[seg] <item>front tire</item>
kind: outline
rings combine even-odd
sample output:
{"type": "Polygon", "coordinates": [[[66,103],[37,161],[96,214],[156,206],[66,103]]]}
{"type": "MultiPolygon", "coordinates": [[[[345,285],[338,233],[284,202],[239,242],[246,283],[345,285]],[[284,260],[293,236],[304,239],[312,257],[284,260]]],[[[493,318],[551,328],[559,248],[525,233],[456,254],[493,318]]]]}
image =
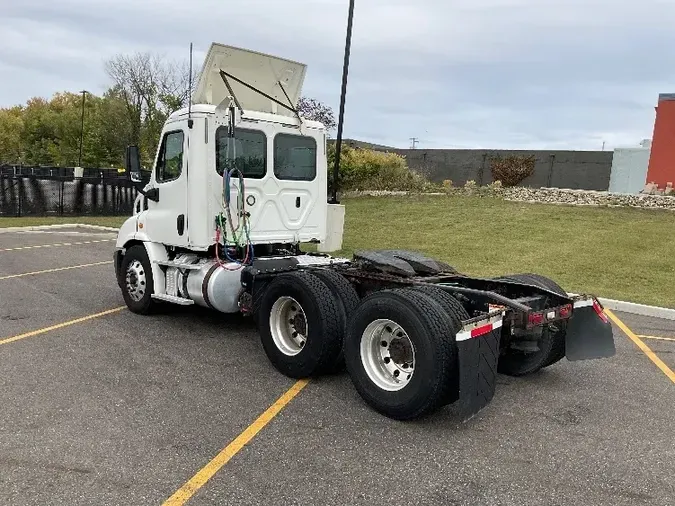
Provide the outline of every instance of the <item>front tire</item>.
{"type": "Polygon", "coordinates": [[[262,345],[268,358],[275,368],[288,377],[296,378],[304,378],[329,372],[338,357],[342,344],[342,330],[338,302],[326,285],[317,277],[307,272],[293,272],[279,275],[271,281],[262,294],[256,318],[262,345]]]}
{"type": "Polygon", "coordinates": [[[128,308],[134,313],[145,315],[150,314],[156,309],[157,303],[151,298],[154,291],[154,283],[150,261],[145,248],[142,244],[133,246],[127,250],[122,261],[119,282],[121,286],[123,297],[128,308]]]}

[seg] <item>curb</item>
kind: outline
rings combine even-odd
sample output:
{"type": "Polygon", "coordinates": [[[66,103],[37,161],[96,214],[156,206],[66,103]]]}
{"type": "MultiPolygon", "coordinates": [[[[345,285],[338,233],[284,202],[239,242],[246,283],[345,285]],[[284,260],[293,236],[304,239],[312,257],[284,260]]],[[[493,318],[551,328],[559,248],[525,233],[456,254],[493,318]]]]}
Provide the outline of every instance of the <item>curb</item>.
{"type": "Polygon", "coordinates": [[[597,298],[603,306],[611,310],[651,317],[653,317],[670,320],[675,320],[675,309],[665,308],[656,306],[652,306],[611,299],[597,298]]]}
{"type": "Polygon", "coordinates": [[[90,224],[74,223],[72,224],[61,224],[45,225],[33,226],[0,228],[0,234],[5,233],[25,231],[33,231],[54,229],[73,228],[84,228],[117,232],[118,228],[90,224]]]}

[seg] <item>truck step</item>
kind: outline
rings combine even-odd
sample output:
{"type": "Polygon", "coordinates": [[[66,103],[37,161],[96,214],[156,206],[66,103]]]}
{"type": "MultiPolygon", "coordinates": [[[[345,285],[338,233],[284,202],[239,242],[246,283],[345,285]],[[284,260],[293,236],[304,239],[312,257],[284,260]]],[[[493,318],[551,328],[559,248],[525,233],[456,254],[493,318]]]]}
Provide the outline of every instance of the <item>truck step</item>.
{"type": "Polygon", "coordinates": [[[172,303],[185,306],[194,304],[193,300],[175,296],[164,294],[153,294],[151,298],[172,303]]]}

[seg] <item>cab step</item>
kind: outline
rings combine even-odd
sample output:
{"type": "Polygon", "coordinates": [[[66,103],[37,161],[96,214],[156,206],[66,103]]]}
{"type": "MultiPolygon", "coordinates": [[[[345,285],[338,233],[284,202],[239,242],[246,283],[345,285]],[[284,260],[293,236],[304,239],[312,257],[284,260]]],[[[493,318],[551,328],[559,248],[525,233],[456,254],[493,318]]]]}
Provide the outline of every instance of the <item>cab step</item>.
{"type": "Polygon", "coordinates": [[[164,294],[152,294],[152,298],[158,300],[186,306],[195,304],[193,300],[175,296],[164,294]]]}

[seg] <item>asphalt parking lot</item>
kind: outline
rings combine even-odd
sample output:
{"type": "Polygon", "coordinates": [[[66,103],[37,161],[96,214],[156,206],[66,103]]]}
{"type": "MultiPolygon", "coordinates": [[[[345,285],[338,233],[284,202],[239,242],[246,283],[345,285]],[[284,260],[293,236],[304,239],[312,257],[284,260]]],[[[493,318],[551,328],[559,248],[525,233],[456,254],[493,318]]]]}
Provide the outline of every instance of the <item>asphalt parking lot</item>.
{"type": "MultiPolygon", "coordinates": [[[[494,401],[474,419],[462,424],[449,408],[423,421],[402,424],[382,417],[363,404],[345,374],[312,380],[275,415],[250,425],[296,383],[274,371],[261,349],[253,323],[244,317],[229,317],[192,307],[177,307],[157,316],[141,317],[127,311],[112,271],[113,233],[80,229],[0,233],[0,504],[16,505],[59,504],[133,505],[162,504],[173,496],[173,504],[260,505],[358,504],[379,505],[675,505],[675,383],[616,325],[617,356],[598,362],[562,362],[528,378],[501,377],[494,401]]],[[[675,370],[675,322],[614,312],[619,319],[650,348],[667,369],[675,370]]]]}

